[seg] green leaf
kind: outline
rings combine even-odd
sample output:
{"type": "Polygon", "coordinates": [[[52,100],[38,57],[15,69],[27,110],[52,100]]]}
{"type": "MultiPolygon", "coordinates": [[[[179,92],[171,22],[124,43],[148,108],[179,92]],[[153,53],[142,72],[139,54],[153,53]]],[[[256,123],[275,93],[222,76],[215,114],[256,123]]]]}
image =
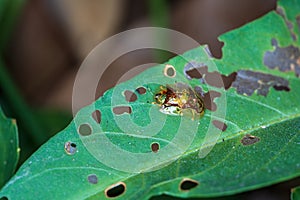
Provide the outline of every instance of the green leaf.
{"type": "Polygon", "coordinates": [[[292,189],[291,198],[293,200],[299,200],[300,198],[300,187],[296,187],[298,188],[294,188],[292,189]]]}
{"type": "Polygon", "coordinates": [[[299,200],[300,198],[300,187],[297,187],[292,189],[291,198],[293,200],[299,200]]]}
{"type": "Polygon", "coordinates": [[[26,161],[16,174],[1,190],[0,195],[13,199],[18,199],[21,193],[23,198],[58,199],[64,198],[75,199],[108,199],[116,197],[120,199],[147,199],[155,195],[165,194],[180,197],[210,197],[223,196],[266,186],[296,177],[300,175],[300,80],[299,19],[299,4],[295,1],[279,2],[280,12],[272,12],[257,20],[238,29],[225,34],[219,38],[224,42],[222,59],[211,58],[205,47],[199,47],[174,58],[166,63],[149,69],[127,82],[120,84],[108,91],[97,101],[79,111],[69,126],[47,142],[30,158],[26,161]],[[201,89],[204,94],[205,113],[200,118],[194,109],[185,109],[182,116],[176,115],[179,111],[173,109],[177,106],[164,104],[167,108],[161,108],[159,103],[165,101],[166,86],[176,88],[176,95],[183,95],[182,100],[188,100],[183,96],[192,97],[192,92],[180,92],[178,83],[187,84],[197,92],[201,89]],[[100,124],[92,117],[96,110],[100,112],[100,124]]]}
{"type": "Polygon", "coordinates": [[[20,150],[18,144],[18,135],[16,123],[14,119],[7,119],[3,113],[1,107],[0,110],[0,153],[1,151],[0,158],[0,187],[2,187],[6,182],[13,174],[16,168],[19,157],[19,152],[20,150]]]}

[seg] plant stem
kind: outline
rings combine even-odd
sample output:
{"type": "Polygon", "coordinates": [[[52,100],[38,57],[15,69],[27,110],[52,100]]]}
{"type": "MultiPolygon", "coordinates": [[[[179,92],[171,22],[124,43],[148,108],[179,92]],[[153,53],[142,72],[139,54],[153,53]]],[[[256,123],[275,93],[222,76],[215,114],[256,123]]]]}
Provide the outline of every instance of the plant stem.
{"type": "MultiPolygon", "coordinates": [[[[166,0],[148,0],[149,14],[149,16],[152,26],[157,27],[162,27],[166,28],[169,27],[169,11],[168,4],[166,0]]],[[[170,39],[168,35],[161,33],[163,32],[158,32],[158,35],[154,36],[156,37],[156,41],[155,42],[160,44],[163,45],[164,49],[168,50],[170,45],[169,39],[170,39]]],[[[154,55],[155,55],[156,60],[157,58],[159,62],[165,62],[168,57],[168,52],[161,51],[157,52],[157,50],[154,55]]]]}
{"type": "Polygon", "coordinates": [[[152,25],[160,27],[163,27],[167,28],[169,25],[169,13],[168,4],[166,0],[148,0],[149,10],[149,14],[151,22],[152,25]]]}
{"type": "Polygon", "coordinates": [[[0,9],[0,25],[1,29],[0,36],[0,52],[2,53],[5,47],[12,30],[15,24],[15,22],[25,1],[23,0],[3,0],[5,1],[1,2],[0,6],[2,6],[4,7],[0,9]]]}
{"type": "Polygon", "coordinates": [[[2,59],[0,57],[0,86],[4,94],[11,106],[16,116],[17,122],[18,123],[25,129],[27,133],[35,144],[39,145],[45,141],[45,137],[42,130],[34,116],[18,91],[17,87],[15,85],[10,77],[10,76],[2,59]]]}

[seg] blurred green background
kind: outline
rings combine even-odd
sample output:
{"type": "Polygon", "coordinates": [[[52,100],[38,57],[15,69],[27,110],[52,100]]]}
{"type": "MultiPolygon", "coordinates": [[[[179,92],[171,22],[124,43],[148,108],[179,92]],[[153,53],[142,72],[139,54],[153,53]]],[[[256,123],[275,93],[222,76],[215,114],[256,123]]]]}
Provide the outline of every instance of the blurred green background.
{"type": "MultiPolygon", "coordinates": [[[[133,0],[29,0],[0,0],[0,48],[1,53],[0,60],[0,103],[6,115],[12,118],[16,118],[19,131],[21,154],[19,165],[31,155],[35,150],[52,136],[66,126],[72,120],[72,92],[74,79],[82,61],[95,46],[105,39],[122,31],[134,28],[148,26],[158,26],[174,29],[190,36],[201,44],[208,44],[213,56],[222,58],[222,43],[217,40],[218,35],[238,27],[263,15],[276,8],[276,0],[245,0],[241,1],[231,0],[224,1],[214,0],[149,0],[145,1],[133,0]]],[[[175,55],[169,53],[155,50],[144,49],[129,53],[121,57],[111,64],[100,79],[101,85],[98,89],[97,96],[101,96],[106,90],[114,86],[123,75],[135,66],[147,63],[160,63],[175,55]]],[[[289,195],[289,189],[298,182],[300,179],[253,192],[249,192],[230,198],[257,199],[286,199],[289,195]]],[[[171,41],[172,45],[185,45],[176,43],[176,41],[171,41]]]]}

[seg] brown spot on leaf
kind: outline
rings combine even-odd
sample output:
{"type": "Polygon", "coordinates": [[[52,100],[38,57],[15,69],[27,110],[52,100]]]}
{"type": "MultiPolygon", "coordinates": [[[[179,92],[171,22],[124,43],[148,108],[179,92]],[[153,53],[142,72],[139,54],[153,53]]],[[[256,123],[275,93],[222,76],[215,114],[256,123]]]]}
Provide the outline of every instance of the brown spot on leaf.
{"type": "Polygon", "coordinates": [[[218,120],[213,120],[213,122],[212,122],[214,126],[222,131],[225,131],[227,129],[227,125],[224,123],[218,120]]]}
{"type": "Polygon", "coordinates": [[[299,77],[300,75],[300,50],[299,48],[292,45],[283,48],[279,47],[277,41],[274,39],[272,39],[272,44],[275,48],[275,51],[267,51],[264,56],[264,64],[270,68],[271,69],[277,69],[283,72],[290,71],[294,71],[297,77],[299,77]]]}
{"type": "Polygon", "coordinates": [[[277,13],[284,19],[285,23],[288,28],[290,33],[293,40],[295,41],[297,40],[297,36],[296,35],[293,31],[293,25],[287,18],[283,8],[279,6],[278,6],[276,10],[277,13]]]}
{"type": "Polygon", "coordinates": [[[137,100],[137,95],[134,93],[128,90],[127,89],[124,93],[126,101],[131,102],[133,102],[137,100]]]}
{"type": "Polygon", "coordinates": [[[118,106],[113,108],[113,112],[117,115],[120,115],[126,113],[131,114],[132,110],[131,107],[127,106],[118,106]]]}
{"type": "Polygon", "coordinates": [[[194,188],[199,185],[199,182],[195,180],[188,178],[184,178],[180,183],[180,190],[184,191],[188,191],[194,188]]]}
{"type": "Polygon", "coordinates": [[[117,183],[108,187],[105,191],[105,194],[107,198],[111,198],[118,197],[123,194],[125,193],[126,187],[125,183],[121,182],[120,182],[118,183],[117,183]]]}
{"type": "Polygon", "coordinates": [[[234,72],[227,76],[219,73],[218,71],[208,72],[208,68],[205,64],[201,63],[190,62],[185,66],[184,71],[184,72],[188,79],[193,79],[191,78],[200,79],[200,82],[208,84],[215,87],[228,89],[229,88],[236,77],[236,73],[234,72]]]}
{"type": "Polygon", "coordinates": [[[276,76],[269,74],[247,70],[241,70],[237,72],[237,76],[235,81],[233,82],[232,87],[236,88],[237,92],[237,93],[246,95],[251,96],[256,90],[258,95],[266,96],[268,94],[269,90],[270,87],[274,87],[277,90],[282,90],[289,91],[289,86],[288,88],[289,83],[286,79],[276,76]]]}
{"type": "Polygon", "coordinates": [[[93,119],[99,124],[101,121],[101,112],[99,110],[95,110],[92,114],[93,119]]]}
{"type": "Polygon", "coordinates": [[[247,134],[242,138],[241,143],[246,146],[249,145],[251,145],[260,141],[260,138],[249,134],[247,134]]]}
{"type": "Polygon", "coordinates": [[[146,88],[142,87],[140,87],[135,90],[140,94],[145,94],[146,92],[146,88]]]}

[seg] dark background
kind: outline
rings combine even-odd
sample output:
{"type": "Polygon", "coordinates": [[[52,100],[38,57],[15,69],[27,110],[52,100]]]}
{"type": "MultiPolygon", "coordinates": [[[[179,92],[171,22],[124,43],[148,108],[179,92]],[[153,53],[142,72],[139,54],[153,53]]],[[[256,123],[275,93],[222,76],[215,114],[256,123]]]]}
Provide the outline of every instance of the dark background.
{"type": "MultiPolygon", "coordinates": [[[[16,14],[16,20],[9,35],[3,54],[8,79],[14,84],[7,86],[14,91],[12,97],[21,97],[20,103],[16,98],[11,98],[4,86],[0,89],[0,99],[4,110],[9,117],[17,118],[19,129],[21,150],[21,163],[34,152],[41,144],[68,124],[71,119],[71,107],[73,83],[77,71],[85,57],[99,43],[109,37],[122,31],[137,27],[152,26],[159,26],[174,29],[190,36],[201,44],[208,44],[213,56],[222,58],[222,44],[217,38],[220,34],[236,28],[259,17],[276,8],[276,0],[228,0],[224,1],[216,0],[149,0],[145,1],[133,0],[27,0],[16,14]]],[[[155,57],[155,50],[139,50],[125,55],[116,60],[106,71],[100,80],[102,86],[98,92],[99,96],[106,90],[114,86],[121,76],[136,65],[153,62],[161,63],[174,55],[165,53],[163,57],[155,57]]],[[[225,199],[289,199],[289,191],[291,187],[300,183],[299,179],[289,182],[227,198],[225,199]]]]}

